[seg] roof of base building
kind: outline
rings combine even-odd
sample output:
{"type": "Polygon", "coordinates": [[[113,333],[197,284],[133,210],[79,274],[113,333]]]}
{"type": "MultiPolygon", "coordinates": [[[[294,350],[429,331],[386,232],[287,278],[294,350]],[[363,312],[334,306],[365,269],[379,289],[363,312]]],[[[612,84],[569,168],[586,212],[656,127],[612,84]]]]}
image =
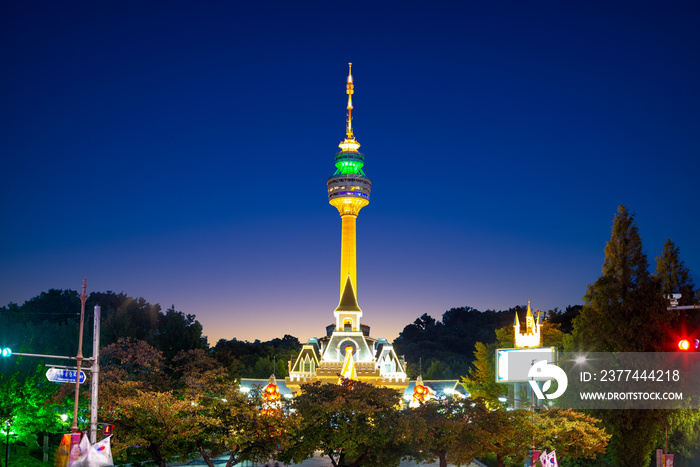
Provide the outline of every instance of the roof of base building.
{"type": "Polygon", "coordinates": [[[358,312],[362,311],[357,303],[357,301],[351,279],[349,275],[348,275],[339,304],[335,311],[353,311],[358,312]]]}

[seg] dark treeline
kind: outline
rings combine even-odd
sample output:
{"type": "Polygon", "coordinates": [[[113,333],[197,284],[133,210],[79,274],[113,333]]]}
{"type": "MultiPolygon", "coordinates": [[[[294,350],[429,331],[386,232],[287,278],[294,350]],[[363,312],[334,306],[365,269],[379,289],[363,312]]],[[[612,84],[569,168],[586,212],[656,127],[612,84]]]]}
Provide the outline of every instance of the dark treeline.
{"type": "MultiPolygon", "coordinates": [[[[267,378],[272,374],[283,377],[287,375],[287,362],[292,354],[301,348],[298,338],[288,335],[265,342],[256,341],[222,340],[210,349],[202,327],[194,314],[186,314],[172,307],[163,312],[159,304],[151,304],[143,298],[134,298],[125,294],[109,291],[91,293],[86,302],[83,341],[83,356],[88,357],[93,356],[92,345],[94,306],[101,305],[100,347],[104,348],[116,342],[121,338],[129,338],[145,342],[162,353],[168,363],[181,351],[203,349],[214,357],[235,377],[267,378]]],[[[77,352],[81,303],[78,291],[50,289],[20,305],[12,303],[0,308],[0,343],[2,347],[9,347],[15,352],[67,356],[74,356],[77,352]]],[[[12,370],[25,374],[33,372],[37,361],[28,358],[3,362],[7,365],[12,364],[12,370]]]]}
{"type": "MultiPolygon", "coordinates": [[[[100,344],[102,348],[114,343],[120,338],[131,338],[144,341],[163,352],[167,359],[171,359],[181,350],[208,349],[208,344],[201,325],[192,314],[186,314],[176,310],[172,307],[163,312],[158,304],[153,305],[142,298],[133,298],[123,293],[107,292],[91,292],[86,302],[83,341],[83,356],[88,357],[93,355],[92,346],[94,306],[99,304],[101,308],[100,344]]],[[[50,289],[20,305],[12,303],[0,308],[0,341],[4,347],[9,347],[15,352],[70,356],[77,355],[81,303],[78,291],[50,289]]],[[[22,358],[14,369],[21,372],[31,371],[37,362],[22,358]]]]}
{"type": "MultiPolygon", "coordinates": [[[[424,314],[412,323],[406,326],[393,343],[399,355],[404,355],[409,366],[408,370],[409,376],[415,377],[420,373],[424,379],[456,379],[466,374],[474,358],[475,343],[493,344],[496,340],[495,330],[512,324],[517,311],[523,324],[527,307],[517,306],[507,310],[499,311],[488,310],[483,312],[471,307],[452,308],[442,315],[442,320],[438,321],[429,315],[424,314]]],[[[569,306],[563,312],[555,308],[549,311],[549,322],[560,324],[563,332],[570,332],[572,319],[579,313],[581,306],[569,306]]]]}
{"type": "MultiPolygon", "coordinates": [[[[163,313],[159,304],[151,304],[143,298],[134,298],[125,294],[109,291],[91,293],[87,299],[82,353],[87,357],[92,355],[92,324],[95,304],[101,306],[101,326],[100,345],[104,348],[123,337],[144,341],[162,352],[169,362],[179,351],[199,349],[207,351],[234,377],[267,378],[273,373],[280,377],[288,376],[287,362],[301,347],[299,340],[291,334],[265,342],[257,340],[250,342],[234,339],[222,339],[210,349],[202,327],[194,315],[175,310],[174,304],[163,313]]],[[[415,378],[420,372],[425,379],[458,378],[465,375],[474,357],[475,342],[495,343],[495,329],[512,324],[516,310],[524,320],[525,307],[517,306],[505,311],[480,311],[470,307],[453,308],[445,312],[439,322],[426,313],[407,326],[394,342],[398,353],[404,355],[409,365],[409,375],[415,378]]],[[[0,308],[0,344],[19,352],[71,356],[76,354],[80,309],[79,293],[73,290],[50,289],[20,305],[12,303],[0,308]]],[[[580,306],[573,306],[562,312],[556,309],[549,312],[550,321],[561,324],[562,331],[570,332],[572,319],[580,312],[580,306]]],[[[13,369],[22,372],[32,371],[34,362],[24,359],[13,369]]]]}
{"type": "Polygon", "coordinates": [[[273,373],[278,377],[288,377],[288,362],[293,354],[297,353],[301,349],[301,344],[297,338],[290,335],[285,335],[282,339],[278,338],[265,342],[256,340],[252,343],[235,339],[227,340],[223,339],[219,340],[212,350],[214,356],[230,374],[253,378],[267,378],[273,373]]]}

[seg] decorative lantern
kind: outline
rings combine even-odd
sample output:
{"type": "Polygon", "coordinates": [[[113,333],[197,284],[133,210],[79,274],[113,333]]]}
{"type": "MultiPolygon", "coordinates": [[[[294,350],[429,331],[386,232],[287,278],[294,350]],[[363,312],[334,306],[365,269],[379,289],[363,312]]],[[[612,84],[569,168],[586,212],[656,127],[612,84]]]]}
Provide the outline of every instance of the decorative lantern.
{"type": "Polygon", "coordinates": [[[426,402],[430,400],[431,398],[430,388],[424,385],[423,384],[422,376],[418,376],[414,388],[412,401],[409,403],[409,407],[415,408],[426,402]]]}
{"type": "Polygon", "coordinates": [[[264,415],[279,415],[281,411],[281,395],[278,388],[274,374],[270,377],[268,385],[264,388],[262,392],[263,404],[261,413],[264,415]]]}

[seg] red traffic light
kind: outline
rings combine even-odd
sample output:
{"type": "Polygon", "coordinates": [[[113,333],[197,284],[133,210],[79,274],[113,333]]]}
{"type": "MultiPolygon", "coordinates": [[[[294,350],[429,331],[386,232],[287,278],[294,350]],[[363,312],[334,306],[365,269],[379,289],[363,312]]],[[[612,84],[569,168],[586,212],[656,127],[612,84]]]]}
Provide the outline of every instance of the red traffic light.
{"type": "Polygon", "coordinates": [[[102,433],[103,439],[111,435],[115,425],[113,424],[104,424],[102,427],[102,433]]]}
{"type": "Polygon", "coordinates": [[[696,339],[692,340],[687,338],[685,338],[678,341],[678,349],[682,351],[696,351],[700,349],[700,339],[696,339]]]}

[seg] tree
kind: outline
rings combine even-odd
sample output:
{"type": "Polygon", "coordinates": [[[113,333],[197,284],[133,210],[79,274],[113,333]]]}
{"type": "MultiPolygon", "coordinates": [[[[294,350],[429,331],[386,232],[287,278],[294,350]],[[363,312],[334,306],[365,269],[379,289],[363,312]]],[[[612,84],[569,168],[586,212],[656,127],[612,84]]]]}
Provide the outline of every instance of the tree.
{"type": "Polygon", "coordinates": [[[475,347],[473,367],[469,369],[469,376],[462,376],[462,384],[471,396],[477,398],[482,398],[489,407],[493,408],[499,406],[498,397],[506,395],[507,389],[504,385],[498,384],[495,379],[495,356],[496,344],[486,345],[478,341],[475,347]]]}
{"type": "MultiPolygon", "coordinates": [[[[656,259],[656,271],[654,277],[659,283],[663,294],[674,294],[679,293],[682,295],[678,303],[680,306],[696,304],[700,299],[700,289],[696,292],[694,282],[690,272],[680,257],[680,250],[670,239],[666,239],[662,253],[656,259]]],[[[687,324],[685,320],[686,314],[684,310],[680,314],[680,326],[684,327],[688,324],[690,330],[694,330],[700,326],[700,313],[689,313],[687,324]]]]}
{"type": "MultiPolygon", "coordinates": [[[[659,332],[669,328],[674,321],[674,316],[666,310],[659,285],[650,275],[647,261],[634,217],[624,206],[620,206],[613,222],[612,235],[605,248],[605,257],[601,276],[588,287],[583,308],[578,317],[574,319],[570,351],[626,352],[663,350],[664,339],[659,339],[659,332]]],[[[618,410],[595,412],[612,432],[610,445],[616,466],[646,466],[649,461],[656,432],[663,426],[666,415],[658,411],[646,410],[618,410]]]]}
{"type": "Polygon", "coordinates": [[[600,421],[593,417],[574,410],[554,409],[537,412],[536,422],[538,427],[538,439],[537,446],[557,451],[558,456],[572,458],[593,458],[600,453],[604,453],[610,437],[604,428],[599,427],[600,421]]]}
{"type": "Polygon", "coordinates": [[[292,418],[294,428],[290,435],[290,444],[278,455],[281,461],[299,463],[308,458],[312,457],[315,451],[321,451],[324,455],[329,457],[334,467],[345,466],[358,466],[364,463],[372,465],[398,465],[403,451],[398,406],[401,400],[399,392],[393,389],[374,386],[361,382],[345,380],[340,385],[316,383],[301,385],[302,392],[292,401],[295,412],[292,418]]]}
{"type": "Polygon", "coordinates": [[[0,373],[0,426],[4,430],[9,427],[14,436],[9,438],[11,442],[19,442],[31,448],[38,449],[39,445],[37,437],[42,432],[55,432],[61,429],[61,421],[59,417],[62,412],[60,404],[52,401],[52,396],[57,387],[55,383],[48,382],[44,374],[46,369],[41,366],[37,365],[33,374],[26,378],[22,378],[16,373],[12,374],[0,373]]]}
{"type": "Polygon", "coordinates": [[[196,412],[191,401],[179,398],[170,391],[144,391],[134,387],[129,397],[120,398],[118,402],[104,413],[115,423],[120,433],[120,443],[115,443],[114,455],[122,455],[133,446],[147,450],[158,467],[166,467],[166,459],[185,458],[193,451],[193,441],[197,434],[196,412]]]}
{"type": "Polygon", "coordinates": [[[573,325],[573,320],[580,312],[583,306],[579,305],[575,305],[573,306],[567,306],[565,311],[562,311],[557,308],[548,311],[548,315],[547,322],[554,324],[560,324],[560,329],[563,333],[567,334],[571,333],[573,325]]]}
{"type": "Polygon", "coordinates": [[[438,359],[433,359],[430,363],[425,373],[425,378],[428,380],[433,380],[446,379],[447,374],[447,367],[442,361],[438,359]]]}
{"type": "MultiPolygon", "coordinates": [[[[689,270],[680,257],[680,250],[671,240],[667,238],[662,253],[656,259],[656,272],[654,276],[660,284],[662,294],[680,293],[683,297],[678,301],[680,306],[695,304],[700,298],[700,294],[696,293],[694,282],[689,270]]],[[[700,415],[697,410],[684,409],[669,411],[665,422],[667,433],[659,430],[656,445],[667,442],[660,437],[668,437],[669,449],[682,459],[689,459],[700,455],[700,415]]],[[[689,313],[686,320],[686,314],[683,309],[678,316],[679,320],[678,327],[671,330],[669,334],[685,337],[687,333],[700,332],[700,313],[689,313]]],[[[674,343],[678,339],[672,339],[674,343]]]]}
{"type": "Polygon", "coordinates": [[[180,397],[192,401],[193,415],[191,421],[194,426],[193,442],[208,466],[215,467],[211,459],[224,453],[230,453],[226,465],[230,467],[244,461],[261,463],[271,458],[285,439],[284,421],[282,417],[269,417],[261,414],[262,399],[259,390],[255,389],[247,394],[240,393],[238,385],[231,381],[229,375],[219,362],[201,349],[180,352],[173,360],[173,385],[180,397]]]}
{"type": "Polygon", "coordinates": [[[658,339],[659,329],[666,329],[673,320],[672,314],[667,312],[657,282],[652,279],[649,273],[647,257],[643,250],[636,222],[625,206],[620,206],[613,222],[612,235],[605,248],[605,259],[602,269],[602,274],[594,284],[588,286],[587,293],[584,298],[585,304],[578,317],[574,320],[573,333],[573,343],[577,350],[608,352],[652,351],[662,350],[662,339],[658,339]]]}
{"type": "Polygon", "coordinates": [[[233,375],[240,377],[265,378],[274,373],[279,377],[287,376],[288,369],[285,363],[291,359],[292,354],[297,352],[301,345],[296,337],[285,335],[282,339],[276,338],[266,342],[255,341],[255,342],[240,341],[236,339],[226,340],[219,340],[213,350],[213,356],[233,375]]]}
{"type": "Polygon", "coordinates": [[[102,328],[102,333],[105,343],[113,343],[122,338],[130,338],[144,341],[153,347],[157,346],[157,341],[159,317],[161,308],[158,304],[152,305],[142,298],[132,298],[120,293],[117,302],[118,306],[113,310],[106,307],[103,313],[102,328]]]}
{"type": "Polygon", "coordinates": [[[526,458],[528,451],[535,441],[537,437],[536,427],[533,422],[531,412],[523,410],[516,410],[508,411],[501,408],[489,411],[485,416],[483,426],[485,435],[478,440],[481,452],[491,452],[495,454],[498,467],[503,467],[505,461],[516,465],[526,458]]]}
{"type": "Polygon", "coordinates": [[[286,445],[289,430],[294,427],[284,414],[267,415],[261,412],[262,400],[260,390],[256,388],[245,395],[236,389],[223,404],[216,416],[223,430],[221,436],[209,438],[215,442],[219,442],[229,456],[225,467],[230,467],[239,463],[247,461],[257,465],[265,462],[276,455],[286,445]]]}
{"type": "Polygon", "coordinates": [[[116,457],[123,458],[129,455],[143,456],[145,450],[159,467],[165,467],[166,458],[185,456],[191,453],[196,424],[194,420],[195,415],[191,401],[177,397],[169,387],[170,382],[164,371],[164,359],[162,353],[145,342],[131,339],[121,339],[116,343],[108,346],[101,352],[100,407],[100,418],[115,423],[119,442],[114,443],[113,452],[116,457]]]}
{"type": "Polygon", "coordinates": [[[657,445],[661,445],[667,442],[669,451],[674,453],[683,460],[690,461],[687,465],[696,465],[700,464],[700,412],[695,409],[672,410],[667,421],[668,430],[666,439],[666,433],[660,431],[657,440],[657,445]]]}
{"type": "Polygon", "coordinates": [[[481,443],[486,435],[481,425],[487,412],[485,405],[479,401],[449,398],[441,401],[433,400],[427,402],[414,409],[406,409],[403,416],[410,448],[409,455],[418,462],[432,462],[437,458],[441,467],[446,467],[448,462],[459,465],[469,465],[477,455],[481,453],[481,443]]]}
{"type": "Polygon", "coordinates": [[[513,318],[512,310],[498,312],[489,310],[483,312],[470,307],[461,307],[448,310],[443,314],[441,321],[437,321],[428,314],[424,314],[412,323],[406,326],[394,342],[396,351],[405,356],[409,366],[409,374],[416,376],[421,372],[416,370],[422,361],[423,375],[436,360],[445,366],[434,373],[441,378],[449,377],[458,378],[463,369],[471,363],[475,342],[492,343],[494,339],[493,330],[512,322],[513,318]]]}
{"type": "Polygon", "coordinates": [[[680,250],[670,239],[666,239],[661,256],[656,257],[656,271],[655,276],[661,285],[662,292],[665,294],[682,293],[682,297],[679,301],[679,305],[691,305],[695,303],[695,285],[689,270],[680,257],[680,250]]]}
{"type": "Polygon", "coordinates": [[[173,304],[164,314],[160,313],[158,317],[158,333],[155,340],[158,348],[163,352],[166,360],[170,360],[181,351],[185,351],[193,349],[208,349],[207,338],[202,335],[203,331],[203,327],[196,319],[195,315],[191,314],[185,314],[180,311],[176,311],[173,304]]]}

